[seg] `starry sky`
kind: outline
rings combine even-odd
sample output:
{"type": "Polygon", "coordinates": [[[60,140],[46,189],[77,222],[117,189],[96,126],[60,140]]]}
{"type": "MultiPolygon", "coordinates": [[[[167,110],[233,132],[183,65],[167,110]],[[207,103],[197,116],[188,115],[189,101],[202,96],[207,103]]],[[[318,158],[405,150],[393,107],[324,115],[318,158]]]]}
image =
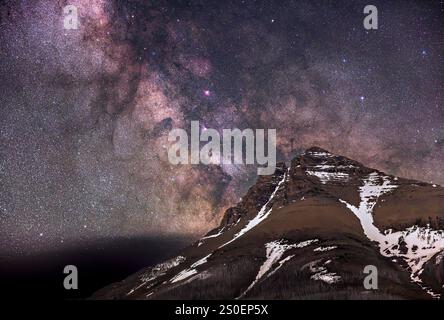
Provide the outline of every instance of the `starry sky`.
{"type": "Polygon", "coordinates": [[[287,161],[304,149],[315,145],[352,158],[391,174],[444,185],[444,1],[330,1],[324,0],[264,1],[244,0],[230,1],[102,0],[2,1],[0,10],[0,256],[12,256],[46,251],[104,238],[181,235],[198,237],[217,225],[225,209],[235,204],[256,179],[256,167],[239,165],[171,165],[167,159],[168,133],[172,128],[189,129],[190,121],[197,120],[207,128],[277,128],[277,160],[287,161]],[[68,4],[76,5],[81,23],[77,31],[63,28],[63,7],[68,4]],[[368,4],[376,5],[379,11],[379,30],[365,30],[363,8],[368,4]]]}

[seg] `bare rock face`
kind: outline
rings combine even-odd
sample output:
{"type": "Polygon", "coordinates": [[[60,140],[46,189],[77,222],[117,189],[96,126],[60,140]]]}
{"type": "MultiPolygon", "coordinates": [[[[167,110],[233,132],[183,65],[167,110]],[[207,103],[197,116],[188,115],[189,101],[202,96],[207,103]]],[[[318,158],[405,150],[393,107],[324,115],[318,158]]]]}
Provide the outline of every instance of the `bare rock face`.
{"type": "Polygon", "coordinates": [[[159,265],[147,268],[121,282],[102,289],[92,297],[98,299],[347,299],[440,299],[444,294],[444,187],[391,176],[342,156],[335,155],[315,146],[292,160],[288,167],[281,162],[272,176],[261,176],[237,205],[227,210],[220,225],[176,257],[159,265]],[[364,268],[370,264],[378,269],[378,290],[369,290],[364,287],[364,268]]]}

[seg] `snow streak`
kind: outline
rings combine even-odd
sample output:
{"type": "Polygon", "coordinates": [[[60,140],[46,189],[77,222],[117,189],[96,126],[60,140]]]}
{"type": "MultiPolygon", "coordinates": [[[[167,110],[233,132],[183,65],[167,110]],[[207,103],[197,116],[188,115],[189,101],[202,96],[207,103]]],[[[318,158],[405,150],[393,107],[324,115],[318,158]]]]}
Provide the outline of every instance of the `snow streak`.
{"type": "Polygon", "coordinates": [[[337,248],[337,246],[328,246],[326,247],[319,247],[314,249],[313,251],[316,252],[323,252],[330,251],[337,248]]]}
{"type": "Polygon", "coordinates": [[[187,259],[186,258],[182,256],[178,256],[174,258],[173,258],[162,263],[160,263],[149,269],[149,271],[141,275],[140,280],[142,283],[136,287],[131,289],[127,294],[128,295],[132,294],[134,292],[138,289],[159,277],[160,276],[165,275],[167,271],[177,266],[187,259]]]}
{"type": "Polygon", "coordinates": [[[197,245],[198,247],[202,245],[204,241],[211,238],[215,238],[221,235],[223,232],[225,228],[226,227],[222,227],[216,234],[209,235],[201,238],[198,243],[197,245]]]}
{"type": "Polygon", "coordinates": [[[237,298],[241,298],[244,296],[268,273],[267,278],[269,277],[282,267],[284,263],[290,260],[294,255],[289,256],[281,260],[281,258],[287,250],[292,249],[305,247],[319,241],[318,239],[313,239],[290,245],[285,243],[283,240],[279,240],[267,243],[265,246],[266,250],[266,260],[261,266],[255,279],[245,291],[237,298]],[[276,262],[278,264],[276,267],[276,262]]]}
{"type": "Polygon", "coordinates": [[[170,280],[171,283],[175,283],[186,279],[193,275],[197,274],[197,270],[195,268],[207,262],[207,259],[212,255],[210,254],[197,261],[190,266],[190,268],[183,270],[175,276],[170,280]]]}
{"type": "Polygon", "coordinates": [[[311,277],[312,280],[318,281],[322,281],[328,284],[333,284],[339,282],[341,279],[341,277],[335,273],[331,272],[328,272],[327,268],[324,266],[331,262],[331,260],[326,261],[323,265],[319,265],[320,261],[322,260],[319,260],[309,263],[309,268],[311,273],[314,273],[311,277]]]}

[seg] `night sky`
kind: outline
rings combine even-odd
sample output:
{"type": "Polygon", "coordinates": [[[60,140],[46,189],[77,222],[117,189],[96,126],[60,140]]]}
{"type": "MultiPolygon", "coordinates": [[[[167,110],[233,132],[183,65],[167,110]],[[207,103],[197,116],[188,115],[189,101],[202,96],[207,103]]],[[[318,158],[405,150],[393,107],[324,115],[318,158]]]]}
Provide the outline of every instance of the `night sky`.
{"type": "Polygon", "coordinates": [[[0,33],[0,257],[7,257],[51,251],[100,240],[137,237],[200,236],[218,224],[224,209],[235,204],[256,179],[256,167],[239,165],[171,165],[168,160],[168,132],[173,128],[189,129],[190,121],[197,120],[206,128],[277,128],[277,159],[287,161],[304,149],[316,145],[357,160],[387,173],[444,185],[444,1],[219,1],[116,1],[108,0],[32,1],[2,1],[0,33]],[[79,30],[64,30],[62,8],[68,4],[77,5],[80,18],[79,30]],[[363,26],[363,8],[368,4],[376,5],[379,11],[379,29],[367,31],[363,26]]]}

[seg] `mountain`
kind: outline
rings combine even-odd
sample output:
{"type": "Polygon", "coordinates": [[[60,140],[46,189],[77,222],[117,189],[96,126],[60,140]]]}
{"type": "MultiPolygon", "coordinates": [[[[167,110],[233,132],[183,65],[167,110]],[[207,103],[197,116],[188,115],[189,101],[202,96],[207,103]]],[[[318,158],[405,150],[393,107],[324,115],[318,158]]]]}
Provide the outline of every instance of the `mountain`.
{"type": "Polygon", "coordinates": [[[288,167],[281,162],[272,176],[261,176],[237,205],[227,210],[219,226],[177,256],[165,262],[143,270],[94,294],[94,299],[397,299],[439,299],[444,296],[444,187],[397,177],[364,166],[358,162],[314,146],[293,159],[288,167]],[[363,284],[365,276],[364,268],[369,265],[377,267],[377,290],[366,289],[363,284]]]}

